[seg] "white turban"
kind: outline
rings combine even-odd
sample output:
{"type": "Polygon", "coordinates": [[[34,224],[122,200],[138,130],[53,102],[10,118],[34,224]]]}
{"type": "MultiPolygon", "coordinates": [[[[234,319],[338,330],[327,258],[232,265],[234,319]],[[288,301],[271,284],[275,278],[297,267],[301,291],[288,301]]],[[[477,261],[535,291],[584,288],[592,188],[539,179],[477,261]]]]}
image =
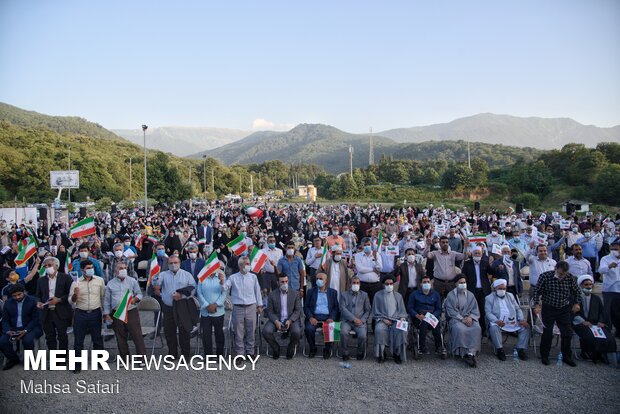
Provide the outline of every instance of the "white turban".
{"type": "Polygon", "coordinates": [[[594,281],[593,277],[587,274],[586,274],[578,277],[577,282],[578,286],[582,286],[580,285],[586,280],[590,280],[593,284],[594,282],[594,281]]]}
{"type": "Polygon", "coordinates": [[[476,246],[472,248],[472,253],[475,252],[482,252],[482,248],[480,246],[476,246]]]}
{"type": "Polygon", "coordinates": [[[502,278],[498,278],[493,282],[492,286],[495,290],[498,286],[502,285],[505,285],[506,287],[507,283],[506,280],[502,278]]]}
{"type": "Polygon", "coordinates": [[[338,251],[342,251],[342,247],[338,244],[334,244],[331,248],[331,251],[334,252],[338,251]]]}

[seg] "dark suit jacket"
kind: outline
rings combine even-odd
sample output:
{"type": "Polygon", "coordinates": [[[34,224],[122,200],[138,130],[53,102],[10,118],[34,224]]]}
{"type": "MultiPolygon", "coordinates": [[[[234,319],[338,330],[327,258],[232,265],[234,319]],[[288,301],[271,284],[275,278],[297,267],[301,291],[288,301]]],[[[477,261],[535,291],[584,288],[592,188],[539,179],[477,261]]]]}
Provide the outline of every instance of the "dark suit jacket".
{"type": "MultiPolygon", "coordinates": [[[[23,300],[22,311],[22,328],[30,332],[37,331],[42,334],[41,329],[39,311],[36,306],[37,302],[36,298],[26,295],[23,300]]],[[[2,327],[2,333],[5,334],[9,331],[17,331],[17,315],[18,317],[17,302],[11,297],[6,303],[3,308],[2,327]]]]}
{"type": "MultiPolygon", "coordinates": [[[[268,298],[267,315],[268,319],[275,324],[276,321],[280,321],[282,309],[281,302],[281,292],[279,288],[270,293],[268,298]]],[[[301,309],[301,302],[298,293],[290,289],[289,288],[287,295],[287,306],[288,320],[295,322],[300,319],[301,309]]]]}
{"type": "MultiPolygon", "coordinates": [[[[69,302],[69,294],[73,279],[67,274],[58,272],[56,278],[55,297],[59,298],[60,302],[55,307],[57,315],[63,319],[70,319],[73,311],[69,302]]],[[[47,275],[38,279],[36,295],[37,300],[44,303],[49,300],[49,279],[47,275]]],[[[43,321],[47,317],[48,309],[46,305],[41,312],[41,317],[43,321]]]]}
{"type": "MultiPolygon", "coordinates": [[[[465,260],[462,271],[466,278],[467,288],[470,292],[475,293],[476,285],[476,272],[474,263],[472,259],[465,260]]],[[[485,296],[491,293],[491,283],[488,276],[491,272],[491,270],[488,262],[488,258],[483,257],[480,263],[480,276],[482,289],[485,296]]]]}
{"type": "Polygon", "coordinates": [[[195,280],[197,281],[197,276],[200,271],[204,266],[205,264],[205,260],[201,258],[197,258],[193,274],[191,271],[191,259],[187,259],[182,262],[180,268],[181,266],[181,269],[191,273],[195,280]]]}
{"type": "MultiPolygon", "coordinates": [[[[503,262],[503,258],[499,258],[494,261],[491,267],[491,271],[496,278],[500,278],[504,279],[508,282],[509,278],[508,271],[505,266],[503,262]],[[500,272],[499,268],[501,264],[503,268],[500,272]]],[[[523,282],[520,273],[520,266],[516,259],[513,263],[513,275],[517,292],[519,295],[523,290],[523,282]]]]}
{"type": "MultiPolygon", "coordinates": [[[[405,260],[405,262],[395,269],[395,276],[400,276],[400,279],[398,292],[404,297],[406,293],[409,282],[409,277],[408,264],[405,260]]],[[[414,266],[417,274],[416,286],[420,288],[421,280],[425,273],[425,271],[422,265],[416,262],[414,266]]]]}
{"type": "MultiPolygon", "coordinates": [[[[307,319],[314,317],[318,294],[319,289],[320,288],[316,287],[309,290],[306,295],[304,310],[304,313],[307,319]]],[[[335,290],[331,288],[327,288],[328,309],[329,313],[329,318],[335,321],[337,318],[339,310],[338,298],[338,294],[335,290]]]]}
{"type": "Polygon", "coordinates": [[[197,234],[196,236],[198,240],[205,238],[207,244],[211,243],[212,239],[212,227],[207,225],[206,229],[204,226],[198,226],[197,229],[197,234]]]}
{"type": "Polygon", "coordinates": [[[360,318],[365,324],[370,316],[371,306],[367,293],[362,291],[357,292],[358,299],[354,305],[353,301],[354,297],[352,291],[348,290],[340,294],[340,304],[341,320],[353,323],[354,318],[360,318]]]}

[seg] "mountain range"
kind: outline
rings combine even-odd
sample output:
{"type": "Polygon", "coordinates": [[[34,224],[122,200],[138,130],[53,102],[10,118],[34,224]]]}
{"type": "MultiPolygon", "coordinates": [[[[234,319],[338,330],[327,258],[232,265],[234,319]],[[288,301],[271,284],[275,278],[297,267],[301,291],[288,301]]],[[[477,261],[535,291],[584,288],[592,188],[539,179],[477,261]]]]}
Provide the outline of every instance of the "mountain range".
{"type": "MultiPolygon", "coordinates": [[[[251,131],[247,131],[232,129],[205,127],[165,126],[163,127],[149,128],[146,132],[147,143],[148,147],[179,156],[186,156],[200,151],[212,149],[234,142],[251,134],[251,131]]],[[[139,145],[143,145],[143,131],[140,129],[115,129],[111,131],[131,142],[139,145]]]]}

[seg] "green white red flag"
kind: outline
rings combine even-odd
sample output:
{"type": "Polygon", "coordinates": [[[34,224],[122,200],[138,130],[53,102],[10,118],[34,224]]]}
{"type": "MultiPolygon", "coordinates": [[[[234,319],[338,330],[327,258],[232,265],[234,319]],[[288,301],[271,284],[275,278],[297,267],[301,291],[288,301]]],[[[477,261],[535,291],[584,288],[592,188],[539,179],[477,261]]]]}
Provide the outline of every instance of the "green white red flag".
{"type": "Polygon", "coordinates": [[[227,244],[227,246],[236,256],[240,256],[241,254],[247,250],[247,246],[245,242],[245,237],[242,233],[239,236],[227,244]]]}
{"type": "Polygon", "coordinates": [[[324,341],[327,342],[340,342],[340,322],[332,322],[330,323],[323,323],[323,327],[324,341]]]}
{"type": "Polygon", "coordinates": [[[149,272],[149,274],[147,284],[147,286],[150,286],[154,277],[159,273],[160,273],[161,269],[160,267],[155,253],[154,252],[150,261],[149,272]]]}
{"type": "Polygon", "coordinates": [[[220,265],[219,261],[217,257],[217,254],[214,250],[203,267],[200,271],[197,276],[198,280],[202,283],[210,276],[216,272],[219,269],[220,265]]]}
{"type": "Polygon", "coordinates": [[[319,267],[324,268],[326,262],[328,257],[328,246],[326,242],[323,247],[321,259],[320,257],[320,263],[319,267]]]}
{"type": "Polygon", "coordinates": [[[126,323],[128,322],[128,315],[129,307],[132,301],[133,297],[129,289],[127,289],[116,311],[113,316],[118,319],[126,323]]]}
{"type": "Polygon", "coordinates": [[[70,230],[70,238],[78,238],[88,236],[96,233],[96,228],[95,223],[93,217],[89,217],[80,221],[72,226],[70,230]]]}
{"type": "Polygon", "coordinates": [[[14,261],[17,267],[23,266],[37,251],[37,243],[35,237],[31,236],[26,239],[28,241],[22,241],[20,247],[18,254],[14,261]]]}
{"type": "Polygon", "coordinates": [[[475,243],[486,242],[487,238],[487,236],[486,234],[478,233],[479,234],[474,234],[468,237],[469,242],[471,243],[475,243]]]}
{"type": "Polygon", "coordinates": [[[257,273],[261,270],[268,258],[265,252],[261,249],[258,249],[255,245],[251,253],[250,258],[251,263],[250,264],[252,272],[257,273]]]}

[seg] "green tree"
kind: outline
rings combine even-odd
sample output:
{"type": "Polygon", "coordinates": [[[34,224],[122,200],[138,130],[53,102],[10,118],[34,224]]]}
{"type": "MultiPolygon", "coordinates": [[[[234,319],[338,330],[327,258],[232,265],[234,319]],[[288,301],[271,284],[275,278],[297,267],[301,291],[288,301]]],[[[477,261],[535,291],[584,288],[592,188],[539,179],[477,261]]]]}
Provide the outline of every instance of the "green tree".
{"type": "Polygon", "coordinates": [[[594,191],[597,201],[616,206],[620,205],[620,164],[611,164],[598,175],[594,191]]]}
{"type": "Polygon", "coordinates": [[[464,164],[454,164],[449,167],[443,175],[442,180],[442,184],[444,188],[449,189],[465,188],[473,186],[474,175],[471,168],[464,164]]]}

